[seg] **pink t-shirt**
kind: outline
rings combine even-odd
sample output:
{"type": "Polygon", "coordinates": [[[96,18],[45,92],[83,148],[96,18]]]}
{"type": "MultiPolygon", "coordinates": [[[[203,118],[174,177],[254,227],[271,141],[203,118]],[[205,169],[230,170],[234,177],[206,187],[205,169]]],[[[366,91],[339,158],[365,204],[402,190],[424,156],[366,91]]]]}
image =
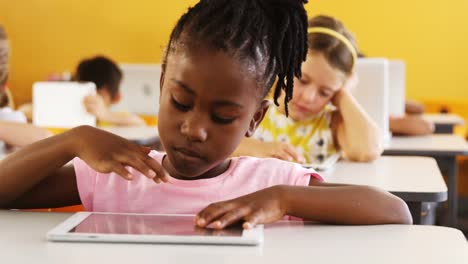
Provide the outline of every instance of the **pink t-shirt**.
{"type": "MultiPolygon", "coordinates": [[[[214,178],[195,180],[181,180],[170,177],[170,183],[157,184],[132,168],[128,168],[134,177],[132,181],[127,181],[115,173],[105,174],[96,172],[80,159],[75,157],[74,164],[78,188],[81,200],[87,211],[106,212],[137,213],[182,214],[195,214],[211,203],[236,198],[275,185],[308,186],[311,177],[323,181],[322,177],[313,170],[303,168],[300,164],[291,163],[272,158],[264,159],[249,157],[232,158],[229,168],[222,174],[214,178]]],[[[164,154],[153,150],[149,155],[161,164],[164,154]]]]}

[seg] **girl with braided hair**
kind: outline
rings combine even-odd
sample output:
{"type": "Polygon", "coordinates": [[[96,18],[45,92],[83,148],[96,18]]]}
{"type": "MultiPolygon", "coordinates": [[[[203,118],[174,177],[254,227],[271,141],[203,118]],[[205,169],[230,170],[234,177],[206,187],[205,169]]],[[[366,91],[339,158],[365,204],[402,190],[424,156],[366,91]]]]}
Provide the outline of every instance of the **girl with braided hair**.
{"type": "Polygon", "coordinates": [[[364,224],[411,223],[410,211],[402,200],[384,191],[364,186],[327,185],[315,171],[296,164],[276,159],[261,159],[249,157],[229,158],[244,136],[251,136],[262,119],[269,105],[265,97],[273,85],[276,100],[283,91],[286,95],[283,100],[285,107],[292,96],[293,78],[301,75],[301,64],[307,55],[307,18],[303,0],[202,0],[180,18],[172,32],[164,58],[161,79],[160,113],[158,122],[159,136],[166,153],[148,150],[109,133],[89,127],[79,127],[25,148],[0,163],[0,207],[9,208],[53,207],[82,203],[88,211],[182,214],[196,214],[195,223],[201,227],[221,229],[233,223],[242,221],[244,228],[275,221],[289,216],[329,223],[364,224]],[[73,167],[64,165],[73,159],[73,167]]]}

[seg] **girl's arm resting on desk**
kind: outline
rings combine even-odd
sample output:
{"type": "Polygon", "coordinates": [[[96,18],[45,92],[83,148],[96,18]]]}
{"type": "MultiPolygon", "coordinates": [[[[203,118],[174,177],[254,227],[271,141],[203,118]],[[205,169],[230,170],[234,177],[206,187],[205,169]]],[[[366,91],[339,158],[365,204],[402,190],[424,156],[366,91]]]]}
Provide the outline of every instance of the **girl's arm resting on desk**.
{"type": "Polygon", "coordinates": [[[114,172],[126,179],[130,180],[132,176],[125,167],[126,165],[134,168],[156,182],[167,181],[166,175],[160,164],[148,156],[149,150],[110,133],[91,127],[83,126],[68,131],[62,134],[48,138],[25,147],[8,156],[0,164],[0,208],[46,208],[76,204],[80,202],[77,189],[75,172],[71,166],[62,167],[75,157],[79,157],[95,170],[104,173],[114,172]]]}
{"type": "Polygon", "coordinates": [[[328,184],[311,180],[310,186],[306,187],[278,185],[244,196],[228,201],[215,203],[202,210],[197,216],[196,222],[199,226],[219,229],[241,220],[245,221],[244,228],[249,228],[259,224],[265,224],[279,220],[286,215],[297,217],[307,220],[336,224],[412,224],[412,219],[408,207],[400,198],[379,189],[366,186],[342,185],[328,184]]]}
{"type": "Polygon", "coordinates": [[[291,145],[285,142],[265,142],[251,138],[243,138],[241,142],[237,148],[231,156],[235,157],[238,156],[250,156],[263,158],[267,158],[271,157],[276,158],[283,160],[290,161],[295,161],[301,163],[305,163],[305,158],[291,145]]]}
{"type": "Polygon", "coordinates": [[[345,158],[356,161],[365,162],[374,160],[380,156],[383,150],[382,143],[380,139],[382,133],[375,123],[358,103],[347,89],[342,88],[335,96],[334,102],[338,109],[333,115],[332,122],[332,129],[338,144],[343,153],[345,158]]]}
{"type": "Polygon", "coordinates": [[[391,132],[394,133],[404,135],[426,135],[434,133],[435,128],[434,124],[430,121],[426,120],[420,115],[405,115],[400,117],[390,116],[389,119],[389,123],[391,132]]]}
{"type": "Polygon", "coordinates": [[[46,138],[52,135],[50,132],[45,129],[28,124],[18,123],[12,122],[0,121],[0,139],[10,145],[18,147],[22,147],[32,143],[46,138]]]}

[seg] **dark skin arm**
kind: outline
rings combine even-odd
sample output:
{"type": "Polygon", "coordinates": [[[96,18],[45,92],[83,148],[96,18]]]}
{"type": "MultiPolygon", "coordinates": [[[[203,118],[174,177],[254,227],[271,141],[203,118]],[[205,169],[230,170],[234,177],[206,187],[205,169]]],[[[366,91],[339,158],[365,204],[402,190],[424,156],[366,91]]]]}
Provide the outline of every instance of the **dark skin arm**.
{"type": "MultiPolygon", "coordinates": [[[[167,181],[166,174],[158,163],[148,156],[148,150],[134,144],[124,139],[106,132],[89,127],[79,127],[63,134],[40,141],[15,152],[0,163],[0,208],[45,208],[77,204],[79,200],[74,169],[63,165],[77,155],[95,170],[104,173],[115,172],[128,180],[132,178],[124,166],[129,165],[158,182],[167,181]],[[156,176],[150,175],[151,170],[155,172],[156,176]]],[[[197,224],[202,227],[210,226],[220,229],[234,222],[245,220],[244,227],[248,228],[257,224],[274,222],[287,214],[305,219],[330,223],[357,224],[411,223],[411,217],[405,203],[391,194],[370,187],[360,186],[333,185],[312,180],[309,187],[283,186],[275,186],[244,196],[229,201],[212,204],[199,213],[197,224]]]]}
{"type": "Polygon", "coordinates": [[[75,157],[81,157],[90,167],[99,172],[106,173],[114,172],[126,179],[130,180],[131,176],[125,166],[133,167],[156,182],[167,181],[166,174],[159,163],[147,155],[149,150],[110,133],[90,127],[82,126],[53,137],[48,138],[25,147],[10,155],[0,163],[0,208],[47,208],[78,204],[80,203],[76,182],[76,176],[72,166],[63,166],[75,157]]]}
{"type": "Polygon", "coordinates": [[[287,215],[293,216],[308,220],[337,224],[412,224],[412,219],[408,207],[401,199],[387,192],[367,186],[341,185],[323,183],[312,179],[308,187],[278,185],[243,196],[232,200],[211,204],[197,215],[196,222],[197,226],[219,229],[240,221],[244,221],[243,228],[250,228],[258,224],[272,223],[287,215]]]}

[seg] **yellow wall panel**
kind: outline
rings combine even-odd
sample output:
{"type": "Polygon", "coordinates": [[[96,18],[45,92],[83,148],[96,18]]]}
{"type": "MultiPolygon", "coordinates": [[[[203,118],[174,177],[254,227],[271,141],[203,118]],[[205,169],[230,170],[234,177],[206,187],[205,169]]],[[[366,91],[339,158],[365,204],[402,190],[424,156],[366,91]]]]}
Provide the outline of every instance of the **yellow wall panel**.
{"type": "MultiPolygon", "coordinates": [[[[120,62],[152,63],[159,62],[169,34],[177,19],[189,6],[197,2],[196,0],[174,0],[170,1],[150,0],[105,0],[101,1],[89,0],[0,0],[0,23],[5,25],[10,36],[13,48],[12,61],[12,74],[9,82],[18,103],[29,100],[31,96],[31,85],[36,80],[42,80],[50,72],[72,70],[81,58],[97,54],[105,54],[120,62]]],[[[307,7],[310,15],[327,14],[339,17],[356,35],[363,51],[370,56],[384,56],[406,60],[408,71],[408,88],[407,95],[412,98],[425,100],[430,99],[468,99],[468,50],[468,21],[465,17],[468,12],[468,0],[439,1],[433,0],[373,0],[316,0],[310,2],[307,7]]]]}

